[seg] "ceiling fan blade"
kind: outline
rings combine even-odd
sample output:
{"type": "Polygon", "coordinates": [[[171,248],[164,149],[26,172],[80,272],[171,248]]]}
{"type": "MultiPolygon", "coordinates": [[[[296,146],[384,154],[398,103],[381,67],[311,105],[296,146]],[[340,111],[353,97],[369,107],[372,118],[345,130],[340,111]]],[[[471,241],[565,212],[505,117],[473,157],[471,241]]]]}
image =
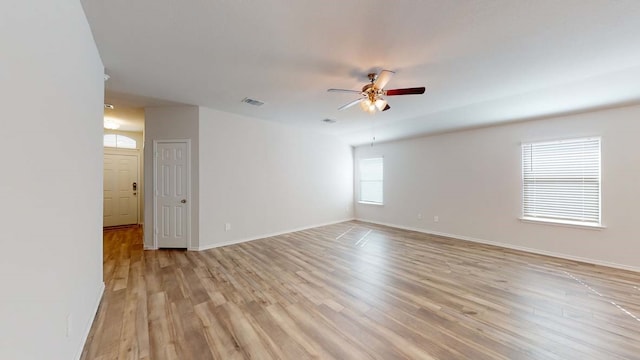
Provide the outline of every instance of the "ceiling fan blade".
{"type": "Polygon", "coordinates": [[[332,89],[328,89],[327,92],[334,92],[351,93],[355,93],[359,94],[363,92],[358,90],[339,89],[336,89],[330,88],[332,89]]]}
{"type": "Polygon", "coordinates": [[[424,94],[425,90],[426,90],[425,87],[417,87],[415,88],[391,89],[385,91],[385,95],[388,96],[407,95],[411,95],[424,94]]]}
{"type": "Polygon", "coordinates": [[[343,110],[353,106],[361,102],[364,99],[360,98],[362,99],[358,99],[344,105],[338,108],[338,110],[343,110]]]}
{"type": "Polygon", "coordinates": [[[391,107],[387,104],[383,109],[382,111],[386,111],[390,109],[391,107]]]}
{"type": "Polygon", "coordinates": [[[379,89],[383,89],[390,80],[391,78],[395,73],[395,72],[388,70],[382,70],[378,76],[377,77],[374,84],[375,88],[379,89]]]}

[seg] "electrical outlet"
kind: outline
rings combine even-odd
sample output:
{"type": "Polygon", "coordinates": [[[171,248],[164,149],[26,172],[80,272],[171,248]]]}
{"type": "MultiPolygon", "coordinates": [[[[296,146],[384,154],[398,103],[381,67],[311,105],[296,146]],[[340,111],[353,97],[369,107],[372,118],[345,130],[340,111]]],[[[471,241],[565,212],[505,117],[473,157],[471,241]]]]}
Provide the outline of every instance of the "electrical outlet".
{"type": "Polygon", "coordinates": [[[231,224],[229,223],[225,223],[225,231],[230,231],[231,229],[231,224]]]}
{"type": "Polygon", "coordinates": [[[421,212],[420,211],[417,215],[417,217],[420,221],[423,217],[423,216],[421,212]]]}
{"type": "Polygon", "coordinates": [[[435,221],[433,222],[439,222],[439,216],[434,216],[433,220],[435,221]]]}

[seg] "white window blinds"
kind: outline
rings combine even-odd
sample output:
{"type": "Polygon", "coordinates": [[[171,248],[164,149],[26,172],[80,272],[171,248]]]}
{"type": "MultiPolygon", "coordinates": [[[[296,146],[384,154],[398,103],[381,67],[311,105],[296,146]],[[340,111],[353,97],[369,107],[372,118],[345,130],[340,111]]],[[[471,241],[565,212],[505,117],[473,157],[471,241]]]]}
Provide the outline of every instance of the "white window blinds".
{"type": "Polygon", "coordinates": [[[548,220],[573,224],[594,225],[600,225],[600,197],[601,183],[600,179],[601,157],[600,138],[586,138],[547,142],[522,144],[523,181],[523,217],[538,220],[548,220]]]}
{"type": "Polygon", "coordinates": [[[383,203],[383,158],[372,158],[368,159],[361,159],[359,162],[360,190],[360,201],[381,204],[383,203]]]}

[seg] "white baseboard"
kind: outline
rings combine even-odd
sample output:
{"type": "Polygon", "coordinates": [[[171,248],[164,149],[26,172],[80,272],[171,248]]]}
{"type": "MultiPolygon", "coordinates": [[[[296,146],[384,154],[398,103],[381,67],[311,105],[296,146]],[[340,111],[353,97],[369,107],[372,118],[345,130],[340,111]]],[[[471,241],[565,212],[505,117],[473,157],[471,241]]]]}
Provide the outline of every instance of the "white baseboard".
{"type": "Polygon", "coordinates": [[[100,285],[98,288],[97,295],[92,312],[92,315],[86,325],[84,333],[82,335],[81,341],[81,345],[74,359],[78,360],[81,358],[83,350],[87,340],[92,326],[94,322],[104,293],[105,287],[104,281],[100,285]]]}
{"type": "Polygon", "coordinates": [[[356,220],[363,222],[391,227],[406,230],[418,232],[433,235],[446,237],[466,241],[484,244],[521,251],[531,253],[559,258],[608,267],[636,272],[640,272],[640,267],[621,264],[611,262],[559,253],[538,249],[498,242],[482,239],[466,236],[446,233],[425,229],[411,227],[357,218],[356,220]]]}
{"type": "Polygon", "coordinates": [[[143,249],[146,250],[157,250],[157,247],[146,245],[148,244],[144,244],[144,245],[143,249]]]}
{"type": "MultiPolygon", "coordinates": [[[[281,235],[294,232],[306,230],[313,228],[336,224],[344,222],[349,221],[355,220],[355,218],[347,218],[342,220],[313,225],[276,232],[274,233],[264,234],[247,238],[233,240],[225,242],[205,245],[201,245],[197,250],[201,251],[221,247],[262,239],[281,235]]],[[[200,240],[202,241],[202,237],[200,240]]]]}

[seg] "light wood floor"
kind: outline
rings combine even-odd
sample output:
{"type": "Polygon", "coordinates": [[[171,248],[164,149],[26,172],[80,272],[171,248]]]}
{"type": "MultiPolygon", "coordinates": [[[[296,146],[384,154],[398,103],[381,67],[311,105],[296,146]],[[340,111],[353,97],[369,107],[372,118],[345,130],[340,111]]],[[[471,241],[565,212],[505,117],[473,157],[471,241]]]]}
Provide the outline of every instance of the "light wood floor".
{"type": "Polygon", "coordinates": [[[640,274],[357,222],[348,222],[201,252],[171,251],[143,251],[140,229],[105,230],[104,243],[106,291],[83,354],[86,359],[344,359],[640,359],[640,274]]]}

